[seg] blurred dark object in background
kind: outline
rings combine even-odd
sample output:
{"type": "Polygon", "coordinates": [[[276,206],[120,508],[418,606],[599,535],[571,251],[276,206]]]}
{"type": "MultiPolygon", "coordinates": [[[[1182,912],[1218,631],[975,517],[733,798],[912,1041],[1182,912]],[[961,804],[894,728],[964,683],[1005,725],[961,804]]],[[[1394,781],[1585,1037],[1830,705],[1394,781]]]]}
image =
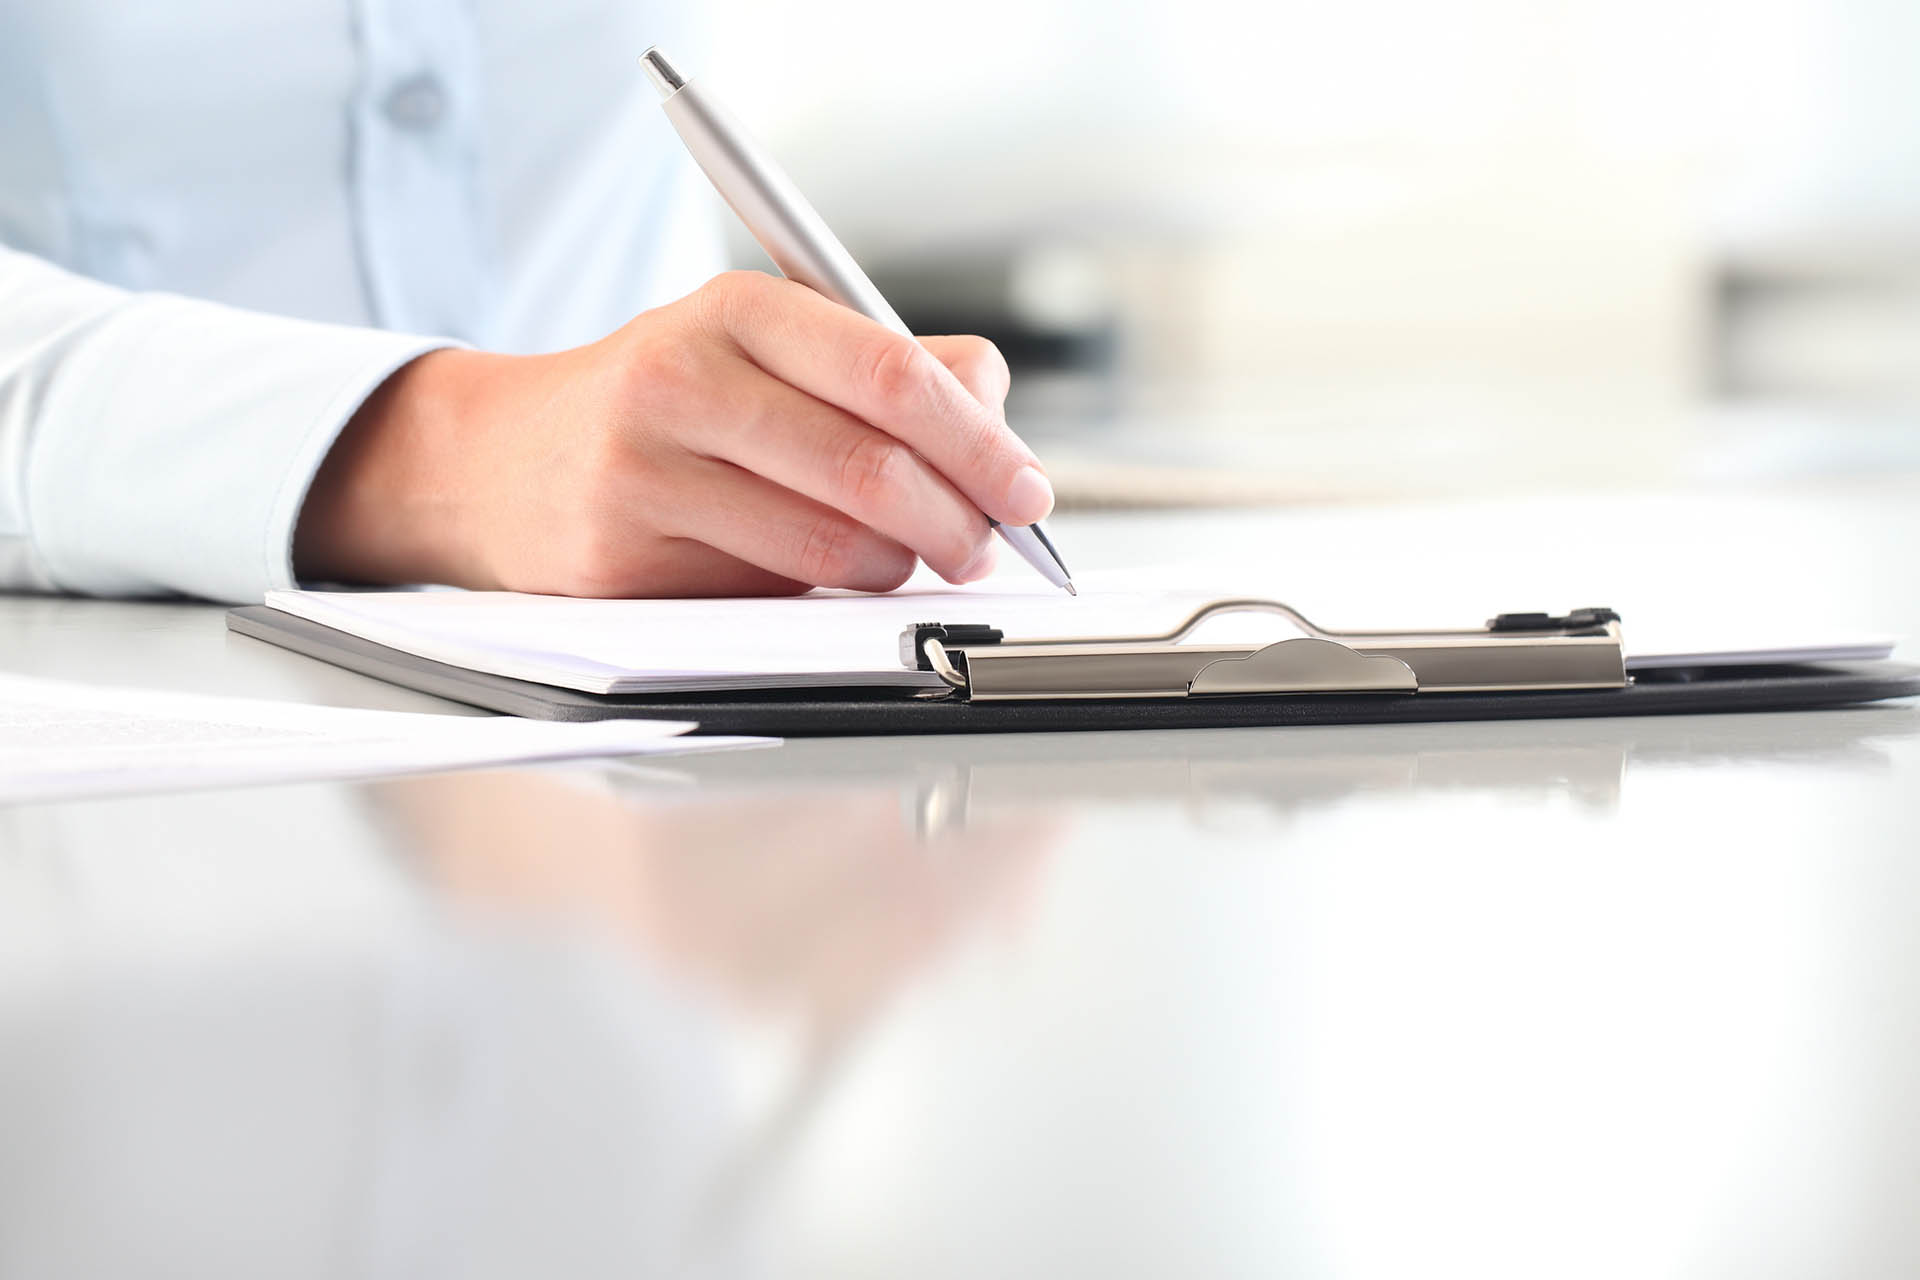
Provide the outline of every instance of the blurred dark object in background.
{"type": "Polygon", "coordinates": [[[868,265],[875,282],[916,334],[973,333],[994,340],[1017,373],[1075,371],[1096,374],[1113,369],[1118,353],[1118,309],[1098,257],[1069,245],[1012,244],[969,251],[932,251],[919,260],[889,259],[868,265]]]}

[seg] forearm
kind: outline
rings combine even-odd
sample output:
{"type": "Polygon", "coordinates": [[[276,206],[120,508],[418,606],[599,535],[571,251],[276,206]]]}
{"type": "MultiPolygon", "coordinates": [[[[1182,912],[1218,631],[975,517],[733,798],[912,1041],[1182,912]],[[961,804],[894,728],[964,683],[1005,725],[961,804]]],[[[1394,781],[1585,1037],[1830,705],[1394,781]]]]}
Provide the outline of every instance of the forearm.
{"type": "Polygon", "coordinates": [[[255,600],[269,587],[292,585],[291,534],[308,482],[342,426],[394,368],[441,344],[428,339],[297,321],[164,295],[132,294],[80,278],[23,254],[0,248],[0,587],[120,595],[182,593],[231,600],[255,600]]]}

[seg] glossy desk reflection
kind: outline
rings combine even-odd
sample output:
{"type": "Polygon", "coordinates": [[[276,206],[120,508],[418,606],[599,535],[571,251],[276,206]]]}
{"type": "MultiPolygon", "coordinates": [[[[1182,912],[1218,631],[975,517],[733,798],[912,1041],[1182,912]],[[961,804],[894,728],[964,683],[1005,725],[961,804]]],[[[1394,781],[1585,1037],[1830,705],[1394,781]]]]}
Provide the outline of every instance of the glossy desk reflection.
{"type": "Polygon", "coordinates": [[[998,830],[1017,830],[1022,821],[1083,806],[1178,803],[1197,817],[1250,804],[1282,818],[1374,794],[1473,793],[1515,798],[1560,796],[1602,813],[1614,809],[1630,771],[1733,765],[1798,764],[1873,774],[1891,767],[1885,739],[1911,734],[1920,718],[1897,706],[1806,716],[1709,716],[1663,719],[1556,720],[1397,726],[1384,732],[1361,725],[1298,732],[1015,735],[982,739],[819,739],[790,741],[779,754],[729,753],[639,764],[610,775],[628,795],[657,802],[676,797],[894,794],[922,839],[965,828],[976,814],[988,815],[998,830]]]}
{"type": "MultiPolygon", "coordinates": [[[[1355,868],[1421,873],[1387,849],[1396,831],[1431,872],[1435,848],[1495,845],[1503,872],[1601,846],[1606,856],[1576,873],[1609,900],[1658,884],[1689,911],[1709,901],[1711,877],[1688,889],[1689,831],[1660,852],[1603,848],[1624,810],[1697,770],[1837,796],[1920,762],[1920,717],[1906,707],[1795,717],[1756,717],[1343,730],[805,742],[771,753],[22,809],[0,814],[11,920],[0,1109],[0,1274],[129,1274],[143,1259],[184,1250],[200,1275],[467,1274],[975,1274],[1033,1257],[1142,1275],[1207,1265],[1222,1213],[1269,1234],[1224,1271],[1248,1273],[1344,1244],[1315,1218],[1351,1179],[1312,1131],[1328,1095],[1394,1110],[1395,1073],[1329,1087],[1311,1037],[1347,1037],[1312,975],[1344,952],[1311,918],[1350,910],[1355,868]],[[1281,1119],[1241,1190],[1266,1204],[1244,1221],[1196,1159],[1246,1160],[1221,1125],[1238,1109],[1281,1119]],[[884,1133],[929,1104],[991,1155],[963,1178],[935,1140],[862,1169],[897,1144],[884,1133]],[[1266,974],[1245,967],[1275,937],[1219,893],[1247,901],[1294,897],[1266,974]],[[892,1184],[894,1224],[835,1202],[835,1178],[879,1196],[873,1177],[892,1184]],[[1090,1206],[1118,1207],[1109,1175],[1143,1198],[1137,1220],[1089,1219],[1090,1206]],[[1169,867],[1216,907],[1205,924],[1164,888],[1169,867]],[[1175,1066],[1226,1096],[1200,1099],[1175,1066]],[[913,1045],[965,1044],[961,1062],[913,1045]]],[[[1365,877],[1359,901],[1395,911],[1404,885],[1365,877]]],[[[1485,1049],[1501,1044],[1489,1007],[1463,1001],[1485,1049]]],[[[1375,989],[1375,1016],[1418,1017],[1375,989]]]]}

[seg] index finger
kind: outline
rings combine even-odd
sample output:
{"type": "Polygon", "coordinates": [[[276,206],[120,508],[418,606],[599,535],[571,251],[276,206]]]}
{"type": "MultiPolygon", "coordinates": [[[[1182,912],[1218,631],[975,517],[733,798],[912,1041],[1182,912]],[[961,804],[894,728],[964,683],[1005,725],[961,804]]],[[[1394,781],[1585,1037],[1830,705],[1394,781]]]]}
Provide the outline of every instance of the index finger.
{"type": "Polygon", "coordinates": [[[736,272],[719,278],[708,288],[713,322],[747,357],[773,377],[843,409],[909,446],[939,471],[988,517],[1010,525],[1034,524],[1052,511],[1053,491],[1033,452],[1011,431],[998,411],[977,400],[942,362],[916,342],[797,283],[752,272],[736,272]]]}

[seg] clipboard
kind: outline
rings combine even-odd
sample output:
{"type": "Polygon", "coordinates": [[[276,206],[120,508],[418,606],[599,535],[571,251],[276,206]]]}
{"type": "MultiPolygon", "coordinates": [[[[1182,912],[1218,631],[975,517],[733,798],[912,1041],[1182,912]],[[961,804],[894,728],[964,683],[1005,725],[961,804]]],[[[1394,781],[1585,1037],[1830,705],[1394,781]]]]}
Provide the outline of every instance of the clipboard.
{"type": "Polygon", "coordinates": [[[1279,601],[1239,599],[1209,603],[1167,634],[1116,638],[1010,639],[987,621],[925,622],[902,631],[902,664],[938,677],[934,688],[863,688],[661,695],[598,695],[494,675],[421,658],[263,605],[228,612],[229,629],[384,681],[493,711],[539,719],[663,718],[698,721],[699,732],[797,737],[1293,726],[1803,710],[1920,695],[1920,666],[1891,662],[1735,663],[1629,671],[1619,616],[1608,608],[1498,615],[1480,629],[1391,632],[1330,631],[1279,601]],[[1200,624],[1222,613],[1245,610],[1279,613],[1303,634],[1270,644],[1231,646],[1184,643],[1200,624]]]}

